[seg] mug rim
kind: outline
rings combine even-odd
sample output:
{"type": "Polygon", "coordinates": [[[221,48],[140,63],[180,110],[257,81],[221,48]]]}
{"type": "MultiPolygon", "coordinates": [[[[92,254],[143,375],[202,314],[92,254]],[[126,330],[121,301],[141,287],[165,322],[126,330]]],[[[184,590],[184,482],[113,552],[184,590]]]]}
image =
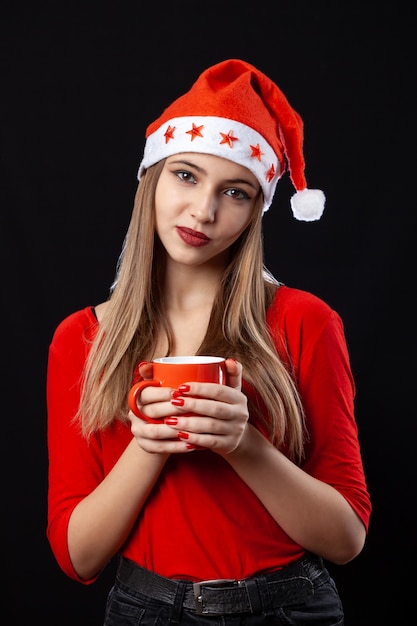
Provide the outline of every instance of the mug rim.
{"type": "Polygon", "coordinates": [[[220,363],[225,361],[224,357],[211,356],[197,355],[190,355],[188,356],[180,356],[164,357],[153,359],[153,362],[162,364],[183,365],[203,364],[220,363]]]}

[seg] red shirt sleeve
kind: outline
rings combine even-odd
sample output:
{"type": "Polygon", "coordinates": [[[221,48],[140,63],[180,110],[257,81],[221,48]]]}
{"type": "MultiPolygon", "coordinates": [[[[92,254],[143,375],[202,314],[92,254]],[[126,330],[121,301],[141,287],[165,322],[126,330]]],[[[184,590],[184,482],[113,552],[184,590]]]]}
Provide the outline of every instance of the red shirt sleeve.
{"type": "Polygon", "coordinates": [[[339,315],[320,299],[307,292],[282,286],[278,290],[274,305],[268,310],[268,322],[277,345],[282,355],[289,354],[295,373],[306,415],[306,422],[309,435],[303,469],[316,478],[331,485],[343,495],[368,529],[371,507],[370,499],[366,484],[354,411],[355,384],[352,375],[342,320],[339,315]]]}
{"type": "Polygon", "coordinates": [[[100,438],[94,437],[88,442],[82,437],[78,426],[72,421],[78,409],[80,396],[80,384],[84,363],[96,323],[91,307],[70,315],[57,327],[49,349],[47,381],[48,443],[49,466],[48,471],[48,515],[47,536],[56,559],[61,568],[70,578],[81,581],[71,563],[67,545],[67,529],[70,516],[74,508],[83,497],[90,493],[103,478],[102,462],[100,458],[100,438]]]}

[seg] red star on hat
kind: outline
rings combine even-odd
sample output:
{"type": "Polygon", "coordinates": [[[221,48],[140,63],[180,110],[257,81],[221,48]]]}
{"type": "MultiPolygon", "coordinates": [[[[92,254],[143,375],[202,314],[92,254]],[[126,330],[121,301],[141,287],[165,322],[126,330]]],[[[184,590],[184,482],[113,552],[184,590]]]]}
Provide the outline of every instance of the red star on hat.
{"type": "Polygon", "coordinates": [[[233,143],[234,141],[238,141],[238,138],[233,136],[233,130],[230,130],[227,134],[220,132],[221,137],[222,135],[222,139],[219,144],[223,144],[227,143],[231,149],[233,147],[233,143]]]}
{"type": "Polygon", "coordinates": [[[165,143],[168,143],[169,140],[174,138],[174,132],[176,129],[176,127],[171,127],[169,124],[168,127],[165,133],[164,132],[165,139],[165,143]]]}
{"type": "Polygon", "coordinates": [[[259,161],[263,160],[261,158],[264,154],[265,153],[261,151],[260,146],[258,143],[256,146],[254,146],[250,145],[251,151],[252,149],[251,157],[254,157],[259,161]]]}
{"type": "Polygon", "coordinates": [[[201,131],[204,127],[204,125],[201,125],[197,127],[193,122],[192,124],[192,129],[187,131],[186,132],[186,133],[191,135],[191,141],[192,141],[197,137],[203,137],[201,131]]]}

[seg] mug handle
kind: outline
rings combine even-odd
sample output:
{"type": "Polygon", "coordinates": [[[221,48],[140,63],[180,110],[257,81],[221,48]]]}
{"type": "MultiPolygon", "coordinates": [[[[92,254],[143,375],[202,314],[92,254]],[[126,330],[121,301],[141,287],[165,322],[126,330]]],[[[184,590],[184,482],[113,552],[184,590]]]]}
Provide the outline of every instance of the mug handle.
{"type": "Polygon", "coordinates": [[[162,420],[157,419],[153,419],[148,417],[143,413],[139,409],[137,405],[137,398],[138,396],[144,388],[151,386],[157,387],[161,386],[159,381],[155,380],[144,380],[139,382],[132,386],[128,394],[128,405],[130,410],[138,417],[150,423],[157,423],[162,420]]]}

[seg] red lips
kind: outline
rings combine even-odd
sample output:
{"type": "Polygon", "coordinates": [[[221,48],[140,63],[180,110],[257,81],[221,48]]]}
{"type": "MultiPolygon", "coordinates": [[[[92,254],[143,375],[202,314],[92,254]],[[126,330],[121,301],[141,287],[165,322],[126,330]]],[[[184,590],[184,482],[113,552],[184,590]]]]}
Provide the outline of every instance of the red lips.
{"type": "Polygon", "coordinates": [[[181,239],[188,245],[195,247],[200,247],[208,244],[211,240],[205,234],[186,227],[177,227],[177,231],[181,239]]]}

